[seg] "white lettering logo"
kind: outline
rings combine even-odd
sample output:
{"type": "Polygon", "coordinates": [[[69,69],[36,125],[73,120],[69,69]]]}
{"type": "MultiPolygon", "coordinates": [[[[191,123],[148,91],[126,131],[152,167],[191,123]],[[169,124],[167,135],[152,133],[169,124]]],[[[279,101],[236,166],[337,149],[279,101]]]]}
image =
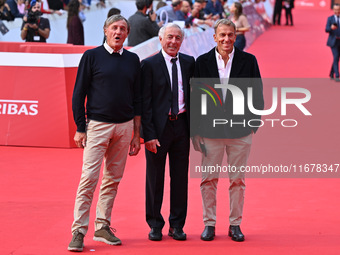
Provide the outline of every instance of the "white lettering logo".
{"type": "MultiPolygon", "coordinates": [[[[288,114],[286,109],[288,104],[294,105],[305,115],[313,115],[305,108],[303,104],[308,102],[311,98],[311,94],[309,90],[302,88],[297,88],[295,87],[291,88],[281,88],[281,115],[284,116],[288,114]],[[305,96],[302,98],[287,98],[287,93],[298,93],[305,96]]],[[[245,98],[243,93],[241,89],[234,85],[228,84],[215,84],[214,88],[219,88],[224,89],[230,92],[233,98],[233,115],[244,115],[245,110],[244,109],[245,102],[245,98]]],[[[253,103],[253,88],[248,88],[247,104],[249,109],[253,114],[260,115],[269,115],[275,112],[277,108],[278,104],[278,92],[277,88],[273,88],[272,95],[272,105],[270,109],[264,110],[259,110],[254,108],[253,103]]],[[[207,115],[207,102],[206,97],[202,97],[201,108],[201,115],[207,115]]]]}
{"type": "Polygon", "coordinates": [[[0,99],[0,115],[21,115],[34,116],[38,114],[38,101],[28,100],[6,100],[0,99]]]}

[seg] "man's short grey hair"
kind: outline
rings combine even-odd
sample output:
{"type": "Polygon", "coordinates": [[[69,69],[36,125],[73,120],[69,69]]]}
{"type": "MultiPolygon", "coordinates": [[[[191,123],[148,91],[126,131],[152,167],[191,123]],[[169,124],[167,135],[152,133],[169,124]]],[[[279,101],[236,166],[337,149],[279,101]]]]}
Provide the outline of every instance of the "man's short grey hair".
{"type": "Polygon", "coordinates": [[[218,20],[215,24],[214,27],[215,35],[218,27],[218,26],[223,25],[230,26],[234,28],[234,31],[236,31],[236,27],[234,23],[231,20],[227,19],[222,19],[218,20]]]}
{"type": "Polygon", "coordinates": [[[181,29],[181,27],[174,23],[168,23],[162,27],[161,28],[159,31],[158,36],[159,34],[159,37],[163,39],[165,32],[166,29],[172,27],[176,28],[180,30],[182,35],[182,42],[184,38],[184,31],[185,30],[181,29]]]}
{"type": "Polygon", "coordinates": [[[115,15],[113,15],[107,18],[104,24],[104,29],[111,25],[113,23],[118,21],[123,20],[126,22],[127,26],[127,31],[129,34],[130,30],[130,25],[127,19],[121,15],[119,14],[115,15]]]}

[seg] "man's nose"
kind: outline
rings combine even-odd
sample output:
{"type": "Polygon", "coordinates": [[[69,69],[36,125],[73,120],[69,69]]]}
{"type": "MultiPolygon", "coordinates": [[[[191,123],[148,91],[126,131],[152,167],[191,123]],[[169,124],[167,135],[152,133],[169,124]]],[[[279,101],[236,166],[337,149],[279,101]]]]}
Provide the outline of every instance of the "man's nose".
{"type": "Polygon", "coordinates": [[[171,40],[172,43],[176,43],[176,41],[177,41],[175,37],[174,36],[171,40]]]}

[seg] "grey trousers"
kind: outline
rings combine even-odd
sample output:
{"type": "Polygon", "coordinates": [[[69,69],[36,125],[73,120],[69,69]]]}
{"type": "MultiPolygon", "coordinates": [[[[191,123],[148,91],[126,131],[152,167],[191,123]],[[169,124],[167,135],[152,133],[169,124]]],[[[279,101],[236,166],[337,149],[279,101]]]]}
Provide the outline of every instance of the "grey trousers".
{"type": "MultiPolygon", "coordinates": [[[[230,210],[229,219],[230,225],[240,225],[242,220],[245,188],[245,174],[239,171],[241,166],[246,166],[250,152],[252,141],[252,134],[248,135],[248,136],[236,139],[213,139],[203,138],[207,153],[207,157],[202,154],[202,167],[221,165],[225,150],[227,155],[227,161],[229,166],[233,166],[237,171],[233,172],[229,172],[229,183],[230,181],[229,190],[230,210]]],[[[203,219],[205,226],[215,226],[216,222],[216,194],[219,175],[218,171],[212,173],[208,172],[202,172],[202,178],[200,186],[203,206],[203,219]]]]}

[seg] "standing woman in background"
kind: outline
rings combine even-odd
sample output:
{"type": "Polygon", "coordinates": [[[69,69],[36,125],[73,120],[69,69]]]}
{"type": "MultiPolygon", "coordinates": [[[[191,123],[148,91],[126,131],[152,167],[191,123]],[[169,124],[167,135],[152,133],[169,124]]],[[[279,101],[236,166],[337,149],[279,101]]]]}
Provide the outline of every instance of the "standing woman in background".
{"type": "Polygon", "coordinates": [[[83,25],[79,17],[79,10],[80,4],[78,0],[70,0],[69,4],[68,5],[68,13],[67,24],[68,34],[67,43],[73,44],[76,45],[84,45],[84,32],[83,25]]]}
{"type": "Polygon", "coordinates": [[[230,7],[230,11],[232,15],[231,19],[235,25],[236,27],[236,36],[237,34],[236,40],[234,44],[234,46],[243,51],[246,45],[246,40],[244,35],[245,33],[246,32],[250,30],[250,26],[247,17],[242,13],[243,9],[242,4],[238,2],[234,2],[230,7]]]}

